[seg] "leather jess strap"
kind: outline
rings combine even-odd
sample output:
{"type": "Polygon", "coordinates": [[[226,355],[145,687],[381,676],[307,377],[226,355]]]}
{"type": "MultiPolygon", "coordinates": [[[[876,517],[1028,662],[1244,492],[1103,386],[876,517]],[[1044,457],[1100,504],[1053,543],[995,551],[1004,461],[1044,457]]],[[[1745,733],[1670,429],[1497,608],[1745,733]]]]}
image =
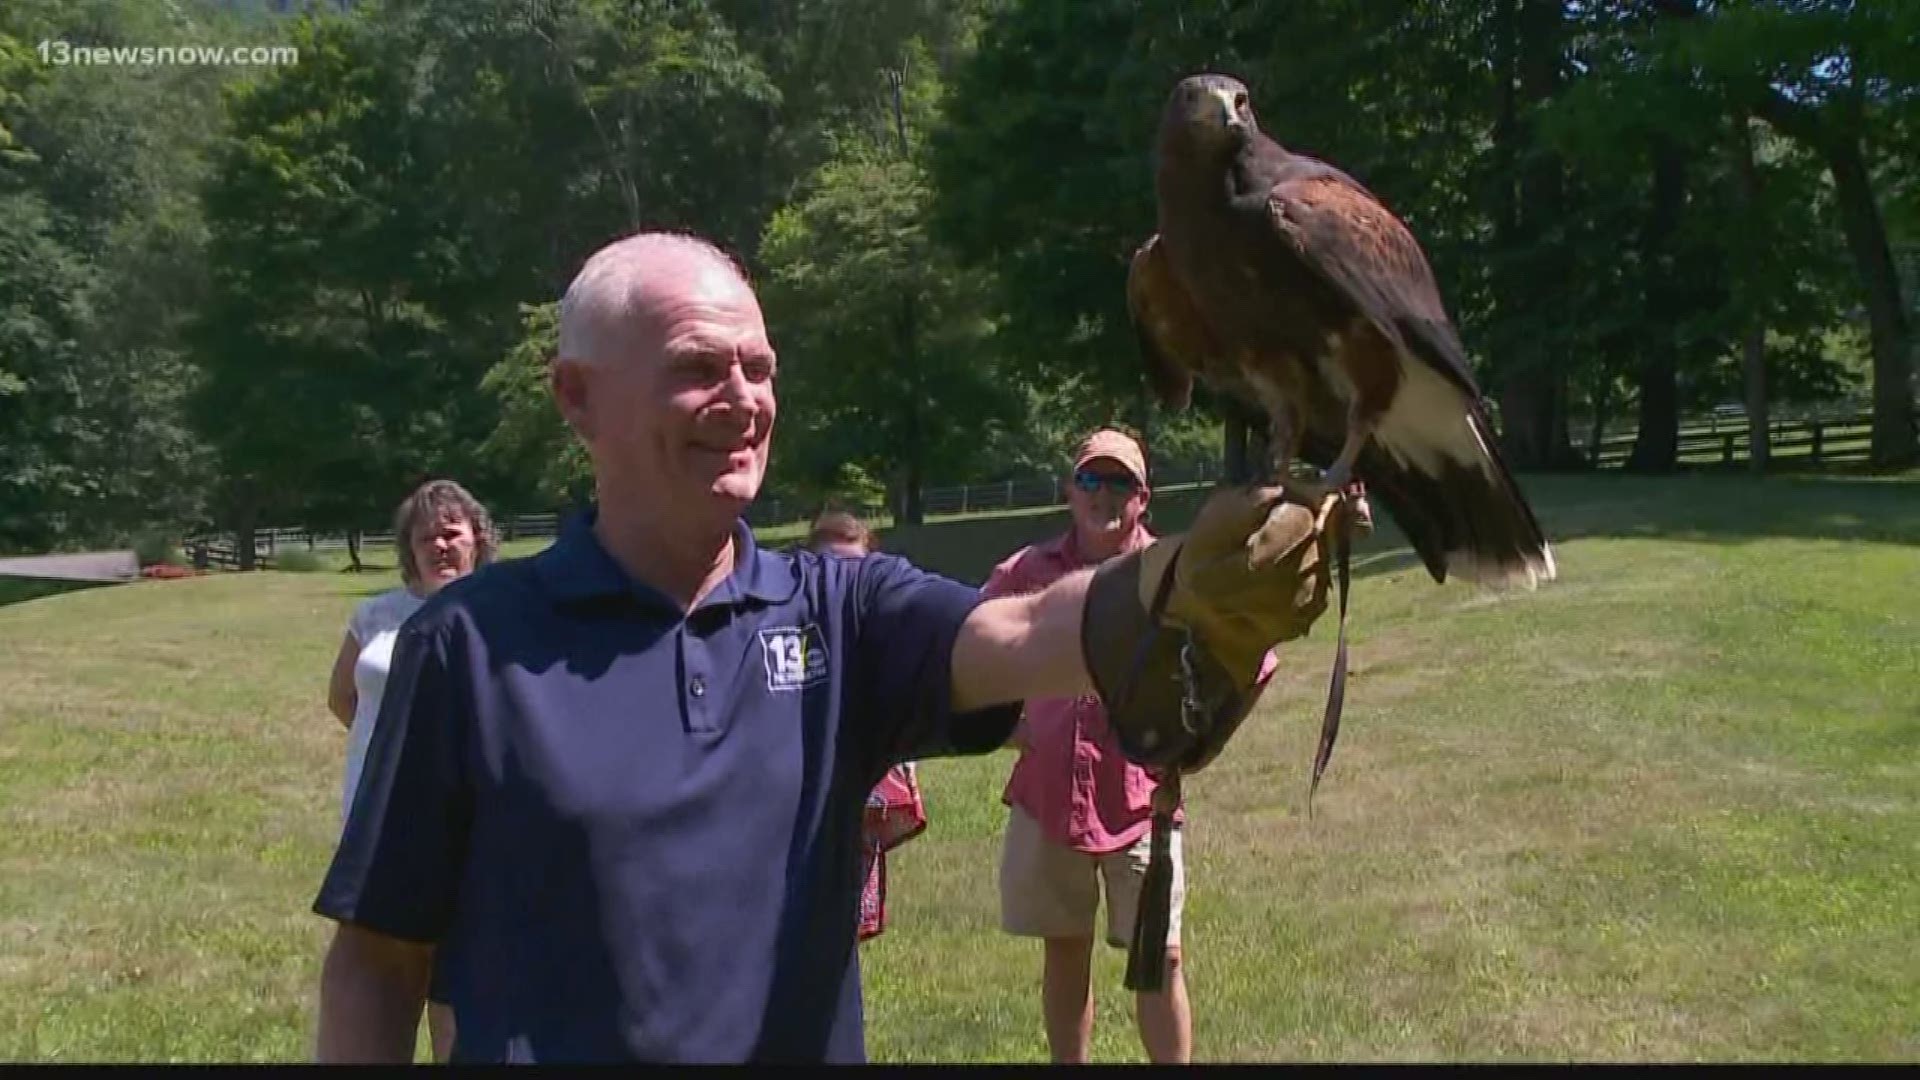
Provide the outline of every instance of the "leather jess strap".
{"type": "Polygon", "coordinates": [[[1330,757],[1339,729],[1343,708],[1348,666],[1347,622],[1348,608],[1350,546],[1346,519],[1343,514],[1340,526],[1334,529],[1339,596],[1339,624],[1336,650],[1319,742],[1314,762],[1307,803],[1310,819],[1312,812],[1312,798],[1330,757]]]}
{"type": "MultiPolygon", "coordinates": [[[[1174,808],[1179,804],[1181,777],[1178,765],[1159,772],[1160,792],[1156,792],[1148,864],[1129,947],[1124,987],[1132,991],[1158,992],[1165,988],[1167,940],[1170,931],[1172,875],[1170,850],[1174,808]]],[[[1350,580],[1350,542],[1345,516],[1332,531],[1339,590],[1339,622],[1337,644],[1308,796],[1308,813],[1311,818],[1312,800],[1336,742],[1342,717],[1348,668],[1347,624],[1350,580]]],[[[1170,567],[1153,597],[1149,626],[1158,623],[1173,575],[1170,567]]],[[[1136,656],[1136,672],[1143,657],[1136,656]]]]}

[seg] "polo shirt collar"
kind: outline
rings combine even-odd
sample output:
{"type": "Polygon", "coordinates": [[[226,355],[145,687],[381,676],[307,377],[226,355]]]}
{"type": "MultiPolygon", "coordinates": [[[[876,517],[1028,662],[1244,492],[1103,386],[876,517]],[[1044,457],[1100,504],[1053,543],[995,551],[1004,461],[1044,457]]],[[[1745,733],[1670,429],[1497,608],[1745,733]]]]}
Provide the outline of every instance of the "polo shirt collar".
{"type": "Polygon", "coordinates": [[[760,548],[750,527],[744,519],[737,519],[734,526],[735,571],[722,583],[722,588],[735,588],[740,595],[768,604],[780,604],[791,600],[799,590],[802,576],[792,559],[760,548]]]}
{"type": "MultiPolygon", "coordinates": [[[[536,557],[536,568],[554,601],[565,604],[625,596],[648,605],[675,609],[677,605],[657,589],[629,577],[598,540],[592,530],[598,507],[589,507],[570,518],[553,545],[536,557]]],[[[800,574],[791,560],[760,548],[744,519],[736,520],[733,531],[735,567],[695,608],[743,603],[749,599],[774,605],[791,599],[800,587],[800,574]]]]}

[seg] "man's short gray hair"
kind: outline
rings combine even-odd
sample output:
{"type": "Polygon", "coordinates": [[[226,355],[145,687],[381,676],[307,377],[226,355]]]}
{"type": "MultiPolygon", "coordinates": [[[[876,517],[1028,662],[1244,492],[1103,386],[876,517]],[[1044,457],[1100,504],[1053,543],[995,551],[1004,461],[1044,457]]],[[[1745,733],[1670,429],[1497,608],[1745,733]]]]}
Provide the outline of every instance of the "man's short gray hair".
{"type": "Polygon", "coordinates": [[[630,330],[635,301],[641,283],[662,250],[696,251],[711,257],[737,274],[751,288],[750,274],[740,259],[714,242],[688,232],[662,230],[637,233],[608,244],[595,252],[578,272],[560,302],[557,352],[559,357],[599,364],[618,353],[618,339],[630,330]]]}

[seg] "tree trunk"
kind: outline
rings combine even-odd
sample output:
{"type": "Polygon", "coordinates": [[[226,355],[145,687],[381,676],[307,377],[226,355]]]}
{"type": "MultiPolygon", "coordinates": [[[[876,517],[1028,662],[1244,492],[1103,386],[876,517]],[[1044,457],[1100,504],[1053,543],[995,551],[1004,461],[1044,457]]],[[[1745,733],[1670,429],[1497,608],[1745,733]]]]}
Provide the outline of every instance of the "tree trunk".
{"type": "Polygon", "coordinates": [[[1766,377],[1765,328],[1755,324],[1743,334],[1742,353],[1749,446],[1749,469],[1756,473],[1765,473],[1769,467],[1771,444],[1768,395],[1766,377]]]}
{"type": "Polygon", "coordinates": [[[923,488],[925,468],[925,408],[919,388],[919,367],[917,354],[915,298],[908,294],[902,298],[897,328],[897,347],[903,371],[907,373],[908,390],[904,423],[903,453],[905,473],[901,518],[902,524],[918,526],[924,522],[923,488]]]}
{"type": "MultiPolygon", "coordinates": [[[[1545,243],[1542,239],[1565,221],[1567,171],[1560,154],[1547,152],[1528,121],[1529,165],[1522,173],[1521,212],[1526,217],[1525,231],[1538,253],[1526,283],[1542,310],[1570,291],[1572,272],[1569,250],[1564,243],[1545,243]]],[[[1568,377],[1566,347],[1561,340],[1534,341],[1534,361],[1529,371],[1534,408],[1526,420],[1534,460],[1539,467],[1560,467],[1572,457],[1567,420],[1568,377]]],[[[1530,110],[1544,107],[1558,95],[1564,84],[1566,6],[1562,0],[1526,0],[1520,30],[1520,91],[1530,110]]]]}
{"type": "Polygon", "coordinates": [[[360,550],[361,542],[361,531],[356,528],[349,528],[346,533],[350,564],[350,570],[355,573],[363,572],[364,568],[362,563],[360,550]]]}
{"type": "Polygon", "coordinates": [[[1868,311],[1874,375],[1871,456],[1873,464],[1884,467],[1909,465],[1916,461],[1910,328],[1907,321],[1899,280],[1858,138],[1832,138],[1824,148],[1850,253],[1855,261],[1868,311]]]}
{"type": "Polygon", "coordinates": [[[235,550],[239,571],[251,571],[257,569],[255,540],[258,522],[257,502],[250,491],[243,491],[235,505],[233,520],[233,530],[235,538],[235,550]]]}
{"type": "Polygon", "coordinates": [[[1270,421],[1265,411],[1233,397],[1223,395],[1219,400],[1218,410],[1223,420],[1225,439],[1223,462],[1223,478],[1230,483],[1247,483],[1265,479],[1272,463],[1270,421]]]}
{"type": "MultiPolygon", "coordinates": [[[[1501,246],[1509,255],[1500,288],[1515,312],[1536,312],[1565,290],[1570,273],[1565,247],[1541,241],[1547,230],[1564,218],[1565,172],[1559,156],[1536,146],[1527,112],[1551,100],[1560,89],[1564,14],[1556,0],[1518,0],[1518,7],[1506,2],[1495,12],[1497,64],[1501,72],[1495,123],[1496,163],[1502,177],[1496,190],[1495,211],[1501,246]]],[[[1522,315],[1516,319],[1524,332],[1507,334],[1510,347],[1500,366],[1501,443],[1515,469],[1553,467],[1571,459],[1566,403],[1567,379],[1561,346],[1526,328],[1541,324],[1522,315]]]]}
{"type": "Polygon", "coordinates": [[[1571,411],[1569,377],[1565,364],[1566,356],[1557,357],[1547,376],[1548,390],[1545,414],[1540,420],[1546,451],[1546,465],[1551,468],[1578,467],[1579,460],[1571,445],[1571,411]]]}
{"type": "Polygon", "coordinates": [[[1602,445],[1612,403],[1610,381],[1602,380],[1592,396],[1587,466],[1596,470],[1601,467],[1602,445]]]}
{"type": "Polygon", "coordinates": [[[1625,468],[1635,472],[1667,472],[1676,468],[1679,418],[1677,374],[1679,343],[1673,338],[1677,330],[1677,291],[1674,279],[1672,243],[1677,231],[1685,195],[1685,162],[1677,145],[1660,139],[1652,150],[1653,183],[1649,210],[1642,236],[1643,287],[1648,324],[1640,343],[1642,358],[1639,375],[1639,428],[1625,468]]]}
{"type": "MultiPolygon", "coordinates": [[[[1831,174],[1847,244],[1855,263],[1869,317],[1874,376],[1871,460],[1879,466],[1912,464],[1920,455],[1914,423],[1911,341],[1900,285],[1862,149],[1862,122],[1856,102],[1836,120],[1831,111],[1818,111],[1763,83],[1756,101],[1751,102],[1752,111],[1784,134],[1821,155],[1831,174]]],[[[1692,0],[1655,0],[1663,14],[1698,20],[1703,14],[1692,0]]]]}
{"type": "Polygon", "coordinates": [[[1504,384],[1499,396],[1502,421],[1501,442],[1514,468],[1558,468],[1579,462],[1571,446],[1567,372],[1545,353],[1534,352],[1529,369],[1518,372],[1504,384]]]}
{"type": "MultiPolygon", "coordinates": [[[[1766,473],[1770,462],[1770,436],[1765,346],[1766,306],[1762,297],[1749,294],[1745,314],[1748,325],[1742,336],[1742,363],[1749,446],[1749,469],[1758,474],[1766,473]]],[[[1759,212],[1760,187],[1748,118],[1742,114],[1734,122],[1734,161],[1740,203],[1751,217],[1759,212]]]]}
{"type": "MultiPolygon", "coordinates": [[[[1285,479],[1270,476],[1273,462],[1273,446],[1269,422],[1263,417],[1258,420],[1249,420],[1246,429],[1246,465],[1250,479],[1260,480],[1285,479]]],[[[1290,468],[1297,464],[1297,460],[1288,464],[1290,468]]]]}
{"type": "Polygon", "coordinates": [[[1517,22],[1515,8],[1518,0],[1496,0],[1493,12],[1493,62],[1496,79],[1496,96],[1492,135],[1491,155],[1494,163],[1493,214],[1495,228],[1500,240],[1505,243],[1518,230],[1519,224],[1516,189],[1518,136],[1516,91],[1517,73],[1517,22]]]}
{"type": "MultiPolygon", "coordinates": [[[[898,330],[898,352],[902,363],[901,370],[907,373],[908,407],[905,419],[905,446],[906,472],[903,514],[904,524],[919,525],[924,521],[923,488],[926,456],[925,397],[920,388],[921,367],[918,358],[916,298],[910,290],[902,294],[898,330]]],[[[896,68],[885,72],[891,89],[899,156],[904,160],[910,155],[903,105],[904,70],[896,68]]]]}
{"type": "Polygon", "coordinates": [[[1236,412],[1229,412],[1223,419],[1224,440],[1222,465],[1224,479],[1231,484],[1245,483],[1252,478],[1253,474],[1249,448],[1249,429],[1245,420],[1236,412]]]}
{"type": "MultiPolygon", "coordinates": [[[[1521,0],[1497,0],[1493,12],[1493,61],[1496,74],[1496,93],[1491,150],[1495,180],[1491,197],[1496,244],[1510,256],[1524,244],[1519,194],[1518,144],[1521,138],[1518,122],[1518,97],[1520,34],[1517,8],[1521,0]]],[[[1499,438],[1510,464],[1523,468],[1532,466],[1531,447],[1514,430],[1522,426],[1508,418],[1531,413],[1530,388],[1523,373],[1530,359],[1515,335],[1508,335],[1509,346],[1494,357],[1499,379],[1497,394],[1500,406],[1499,438]]],[[[1498,285],[1502,292],[1518,287],[1519,275],[1510,275],[1498,285]]]]}
{"type": "Polygon", "coordinates": [[[922,464],[917,455],[908,459],[905,471],[902,524],[917,526],[924,523],[924,508],[923,493],[924,471],[922,464]]]}

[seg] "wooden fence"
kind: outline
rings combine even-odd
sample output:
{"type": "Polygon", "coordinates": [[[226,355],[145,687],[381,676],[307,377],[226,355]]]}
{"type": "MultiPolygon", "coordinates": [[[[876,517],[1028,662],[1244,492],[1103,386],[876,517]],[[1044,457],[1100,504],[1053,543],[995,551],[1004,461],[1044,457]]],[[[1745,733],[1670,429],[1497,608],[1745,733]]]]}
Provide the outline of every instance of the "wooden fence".
{"type": "MultiPolygon", "coordinates": [[[[1770,466],[1790,465],[1815,467],[1868,461],[1871,442],[1871,413],[1834,416],[1812,416],[1770,421],[1770,466]]],[[[1710,417],[1685,422],[1679,430],[1677,456],[1680,466],[1744,466],[1750,459],[1749,433],[1745,414],[1726,409],[1710,417]]],[[[1637,436],[1635,431],[1603,436],[1594,446],[1577,439],[1574,446],[1597,468],[1618,468],[1625,464],[1637,436]]]]}
{"type": "MultiPolygon", "coordinates": [[[[323,532],[301,527],[260,528],[255,534],[255,557],[260,565],[270,567],[281,552],[288,550],[316,551],[345,549],[350,546],[345,532],[323,532]]],[[[237,542],[231,533],[218,533],[188,538],[183,547],[191,563],[200,567],[237,568],[239,563],[237,542]]],[[[504,542],[526,537],[552,537],[557,535],[561,518],[558,513],[535,513],[496,519],[496,529],[504,542]]],[[[370,531],[359,534],[362,547],[390,547],[394,538],[390,530],[370,531]]]]}
{"type": "MultiPolygon", "coordinates": [[[[923,511],[930,518],[1063,505],[1064,497],[1058,476],[1035,476],[977,484],[923,489],[923,511]]],[[[313,551],[347,548],[345,532],[320,532],[297,526],[259,529],[256,533],[256,559],[268,567],[277,553],[290,547],[313,551]]],[[[810,503],[777,493],[766,493],[747,509],[747,521],[758,529],[800,524],[814,508],[810,503]]],[[[550,538],[557,535],[563,515],[553,512],[496,516],[495,527],[503,543],[528,538],[550,538]]],[[[234,539],[230,534],[212,534],[187,540],[188,556],[205,559],[197,564],[232,568],[238,564],[234,539]]],[[[1155,486],[1160,489],[1178,488],[1217,479],[1221,469],[1216,462],[1173,463],[1157,471],[1155,486]]],[[[391,530],[362,531],[361,544],[372,547],[391,546],[391,530]]],[[[863,508],[874,517],[886,517],[886,507],[863,508]]]]}
{"type": "MultiPolygon", "coordinates": [[[[1770,424],[1771,462],[1777,466],[1817,467],[1867,461],[1870,449],[1871,414],[1850,403],[1845,409],[1776,418],[1770,424]]],[[[1056,506],[1065,502],[1058,476],[1036,475],[984,483],[923,489],[922,505],[928,519],[1056,506]]],[[[1738,407],[1724,406],[1708,414],[1683,421],[1678,435],[1678,461],[1682,467],[1744,467],[1749,457],[1746,417],[1738,407]]],[[[256,532],[256,561],[268,567],[283,549],[338,550],[348,546],[344,532],[318,532],[302,527],[276,527],[256,532]]],[[[749,508],[746,519],[757,528],[791,526],[802,522],[813,506],[770,491],[749,508]]],[[[1577,437],[1572,444],[1597,469],[1621,468],[1631,453],[1636,431],[1604,433],[1594,446],[1577,437]]],[[[495,525],[503,541],[557,536],[561,514],[547,512],[497,516],[495,525]]],[[[1157,490],[1177,489],[1217,481],[1222,473],[1218,462],[1200,461],[1160,465],[1154,478],[1157,490]]],[[[237,567],[236,545],[230,533],[188,538],[187,553],[198,566],[237,567]]],[[[371,529],[361,534],[361,543],[373,548],[391,545],[391,532],[371,529]]],[[[888,515],[885,507],[864,508],[878,518],[888,515]]]]}

